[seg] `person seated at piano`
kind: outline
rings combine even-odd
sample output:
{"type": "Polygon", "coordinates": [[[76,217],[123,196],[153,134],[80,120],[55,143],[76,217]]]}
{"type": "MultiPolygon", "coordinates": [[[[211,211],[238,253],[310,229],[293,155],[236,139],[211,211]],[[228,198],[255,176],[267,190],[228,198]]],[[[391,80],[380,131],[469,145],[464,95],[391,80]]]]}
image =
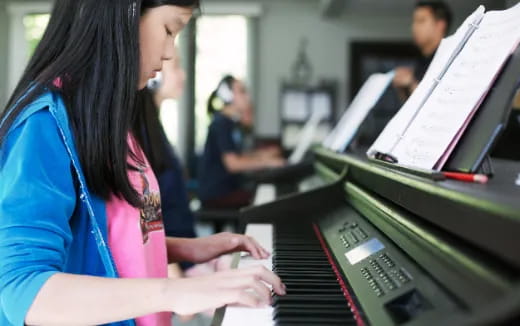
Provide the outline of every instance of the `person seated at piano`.
{"type": "Polygon", "coordinates": [[[227,208],[238,208],[249,205],[253,197],[253,193],[246,188],[242,173],[274,167],[279,167],[285,165],[285,160],[279,156],[279,152],[271,148],[246,152],[243,151],[243,134],[240,127],[241,121],[249,121],[251,117],[247,116],[247,110],[252,109],[250,97],[245,85],[242,81],[228,75],[220,81],[217,88],[211,95],[208,101],[208,112],[212,117],[203,154],[200,160],[199,181],[199,190],[198,194],[204,208],[222,209],[227,208]]]}
{"type": "Polygon", "coordinates": [[[442,1],[417,1],[413,14],[412,30],[413,40],[420,51],[422,55],[417,62],[414,67],[407,67],[403,66],[395,68],[395,76],[393,80],[393,85],[397,90],[400,98],[404,101],[410,96],[424,76],[442,39],[448,34],[451,25],[452,17],[451,11],[447,4],[442,1]]]}

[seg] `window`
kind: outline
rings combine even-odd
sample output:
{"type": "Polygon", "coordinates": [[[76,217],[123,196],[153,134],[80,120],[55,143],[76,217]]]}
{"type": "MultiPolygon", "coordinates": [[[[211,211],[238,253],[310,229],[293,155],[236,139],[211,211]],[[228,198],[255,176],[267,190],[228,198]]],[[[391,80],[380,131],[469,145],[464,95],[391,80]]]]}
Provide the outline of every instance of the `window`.
{"type": "Polygon", "coordinates": [[[51,10],[51,3],[41,2],[34,2],[19,3],[11,2],[7,7],[10,21],[8,57],[8,76],[7,93],[11,94],[19,80],[26,66],[29,59],[42,36],[49,20],[49,14],[51,10]]]}
{"type": "Polygon", "coordinates": [[[195,88],[195,151],[200,154],[203,150],[210,120],[207,111],[207,101],[210,95],[224,75],[230,74],[239,79],[243,79],[247,76],[248,70],[248,22],[246,17],[242,15],[217,15],[213,16],[202,16],[197,20],[196,35],[196,65],[195,88]]]}
{"type": "Polygon", "coordinates": [[[27,53],[27,58],[31,57],[33,53],[41,39],[49,21],[50,14],[29,14],[24,17],[23,22],[25,29],[25,37],[27,53]]]}

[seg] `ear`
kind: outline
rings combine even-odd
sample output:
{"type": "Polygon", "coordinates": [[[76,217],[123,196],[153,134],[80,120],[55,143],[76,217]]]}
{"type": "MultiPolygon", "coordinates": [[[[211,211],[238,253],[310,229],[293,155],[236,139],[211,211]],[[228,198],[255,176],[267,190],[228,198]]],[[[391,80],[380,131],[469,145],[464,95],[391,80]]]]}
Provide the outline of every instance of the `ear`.
{"type": "Polygon", "coordinates": [[[442,34],[447,36],[449,31],[447,29],[447,22],[444,20],[439,19],[436,23],[438,29],[442,34]]]}

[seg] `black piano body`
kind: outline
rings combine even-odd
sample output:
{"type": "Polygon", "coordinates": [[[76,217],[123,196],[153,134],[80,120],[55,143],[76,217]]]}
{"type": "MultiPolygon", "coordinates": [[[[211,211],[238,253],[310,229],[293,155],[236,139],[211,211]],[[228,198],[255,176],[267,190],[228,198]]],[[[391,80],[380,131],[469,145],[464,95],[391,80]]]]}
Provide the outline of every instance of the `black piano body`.
{"type": "MultiPolygon", "coordinates": [[[[246,209],[241,212],[242,227],[252,223],[269,223],[274,225],[274,269],[289,285],[287,298],[275,298],[275,311],[273,325],[513,325],[520,323],[520,187],[514,183],[520,172],[518,163],[494,160],[496,174],[486,185],[450,181],[435,181],[375,164],[360,155],[334,153],[319,147],[315,152],[314,171],[328,184],[309,191],[287,195],[271,203],[246,209]],[[332,272],[338,286],[329,295],[326,289],[332,272]],[[343,303],[332,300],[338,290],[345,299],[343,303]],[[318,245],[324,256],[320,258],[315,251],[318,245]],[[337,315],[342,306],[347,314],[337,315]],[[325,259],[328,263],[326,267],[320,267],[325,259]],[[304,284],[308,275],[308,287],[304,284]],[[321,275],[328,280],[319,280],[321,275]]],[[[213,324],[217,326],[226,310],[222,309],[217,314],[213,324]]]]}
{"type": "Polygon", "coordinates": [[[248,180],[255,182],[257,184],[271,184],[275,186],[276,193],[276,197],[297,192],[299,191],[298,186],[300,182],[314,174],[314,160],[312,155],[306,155],[305,159],[297,163],[288,163],[287,165],[279,167],[267,168],[249,172],[245,174],[248,180]]]}

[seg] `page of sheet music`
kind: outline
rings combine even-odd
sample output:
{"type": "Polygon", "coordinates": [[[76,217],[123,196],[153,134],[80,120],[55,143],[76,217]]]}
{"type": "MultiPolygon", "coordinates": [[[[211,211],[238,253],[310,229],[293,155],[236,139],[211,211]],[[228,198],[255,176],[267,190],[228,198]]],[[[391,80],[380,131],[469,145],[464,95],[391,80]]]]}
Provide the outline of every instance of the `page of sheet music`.
{"type": "Polygon", "coordinates": [[[321,107],[314,110],[309,119],[302,129],[300,134],[298,143],[288,160],[289,163],[294,164],[301,162],[306,152],[312,144],[317,129],[321,121],[325,118],[328,113],[327,108],[321,108],[321,107]]]}
{"type": "Polygon", "coordinates": [[[467,17],[454,34],[442,40],[428,69],[419,85],[394,117],[391,119],[382,132],[366,153],[370,156],[377,152],[384,153],[390,153],[398,141],[404,128],[412,119],[415,113],[419,110],[425,99],[429,94],[434,86],[435,81],[444,69],[458,46],[463,40],[470,29],[471,24],[475,22],[479,22],[484,14],[485,8],[480,5],[471,15],[467,17]]]}
{"type": "Polygon", "coordinates": [[[344,151],[352,139],[362,123],[368,114],[388,87],[392,80],[394,75],[394,70],[384,74],[382,73],[372,74],[363,85],[331,134],[329,140],[328,138],[323,145],[335,151],[344,151]]]}
{"type": "Polygon", "coordinates": [[[493,11],[486,13],[479,26],[422,108],[405,136],[399,143],[393,152],[398,159],[400,164],[427,169],[440,169],[449,154],[448,149],[455,147],[450,145],[462,135],[461,129],[465,126],[483,100],[507,59],[516,48],[520,40],[520,3],[514,7],[504,11],[493,11]]]}

